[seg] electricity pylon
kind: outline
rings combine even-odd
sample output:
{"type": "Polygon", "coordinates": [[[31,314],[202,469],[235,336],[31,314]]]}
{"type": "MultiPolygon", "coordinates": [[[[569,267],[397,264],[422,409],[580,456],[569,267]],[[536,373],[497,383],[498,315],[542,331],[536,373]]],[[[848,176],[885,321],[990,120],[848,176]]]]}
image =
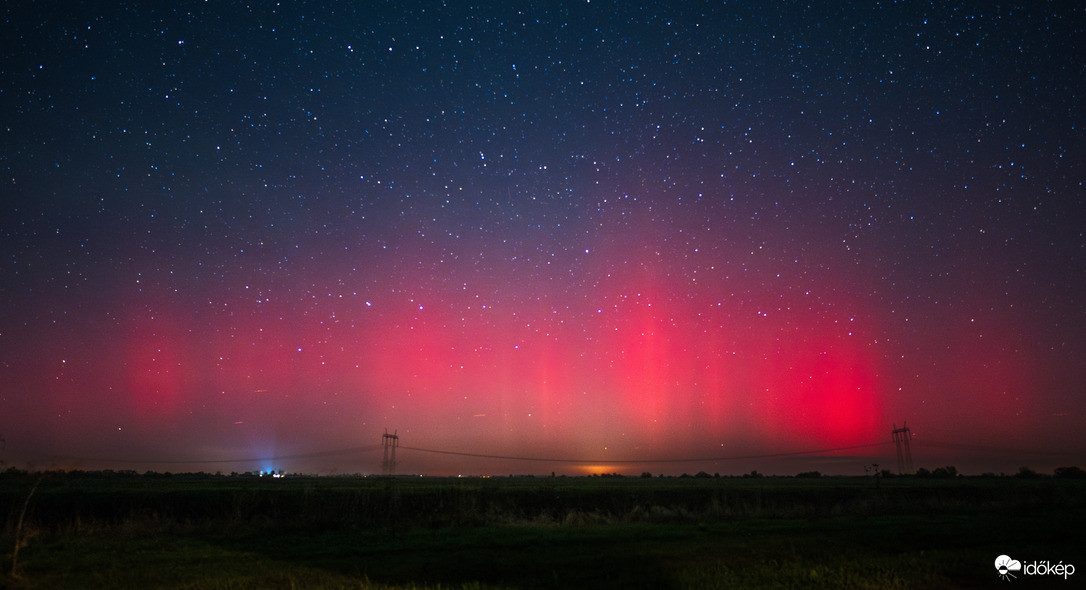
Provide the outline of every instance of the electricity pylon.
{"type": "Polygon", "coordinates": [[[898,470],[899,474],[911,474],[915,473],[909,443],[911,437],[911,433],[906,421],[899,430],[894,423],[894,428],[892,431],[892,437],[896,447],[898,470]]]}
{"type": "Polygon", "coordinates": [[[386,429],[382,437],[382,442],[384,450],[382,465],[382,470],[384,475],[389,476],[393,475],[396,470],[396,448],[398,445],[398,436],[395,430],[393,434],[389,434],[386,429]]]}

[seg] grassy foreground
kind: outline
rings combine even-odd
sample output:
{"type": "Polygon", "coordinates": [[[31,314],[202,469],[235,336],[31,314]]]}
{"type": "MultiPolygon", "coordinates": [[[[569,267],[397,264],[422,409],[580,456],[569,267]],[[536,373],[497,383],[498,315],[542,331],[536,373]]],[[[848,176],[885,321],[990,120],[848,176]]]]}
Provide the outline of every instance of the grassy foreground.
{"type": "MultiPolygon", "coordinates": [[[[871,478],[665,478],[531,478],[455,479],[301,478],[269,479],[177,475],[169,477],[109,474],[32,474],[0,473],[0,516],[7,517],[0,541],[0,588],[469,588],[981,588],[1000,583],[993,565],[996,556],[1069,563],[1085,568],[1086,482],[1072,479],[958,478],[944,480],[884,479],[877,489],[871,478]],[[16,576],[11,575],[12,557],[18,557],[16,576]]],[[[1065,583],[1062,578],[1019,578],[1016,585],[1065,583]]]]}

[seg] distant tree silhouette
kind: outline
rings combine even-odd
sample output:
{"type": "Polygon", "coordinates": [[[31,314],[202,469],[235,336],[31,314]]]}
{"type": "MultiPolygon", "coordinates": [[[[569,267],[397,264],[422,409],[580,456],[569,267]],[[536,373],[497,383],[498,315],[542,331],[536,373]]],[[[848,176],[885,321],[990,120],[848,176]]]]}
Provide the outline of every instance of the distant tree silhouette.
{"type": "Polygon", "coordinates": [[[957,469],[953,466],[946,466],[934,469],[931,473],[931,477],[938,478],[952,478],[957,477],[958,473],[957,469]]]}
{"type": "Polygon", "coordinates": [[[1059,467],[1054,470],[1054,476],[1062,478],[1086,478],[1086,471],[1076,466],[1069,466],[1065,467],[1059,467]]]}
{"type": "Polygon", "coordinates": [[[1039,478],[1041,476],[1036,472],[1028,467],[1025,466],[1021,467],[1015,477],[1029,479],[1039,478]]]}

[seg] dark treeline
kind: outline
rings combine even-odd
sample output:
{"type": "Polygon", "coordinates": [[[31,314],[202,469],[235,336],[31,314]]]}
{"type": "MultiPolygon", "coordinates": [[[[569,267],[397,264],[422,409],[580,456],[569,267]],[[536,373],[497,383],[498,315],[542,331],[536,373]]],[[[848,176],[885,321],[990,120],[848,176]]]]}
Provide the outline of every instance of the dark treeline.
{"type": "Polygon", "coordinates": [[[808,471],[793,477],[756,476],[720,477],[701,475],[660,478],[628,476],[447,478],[431,477],[322,477],[291,475],[275,478],[250,474],[165,473],[122,471],[76,471],[32,472],[10,469],[0,474],[0,514],[7,532],[13,531],[24,508],[26,521],[42,531],[132,526],[226,528],[433,528],[525,523],[566,525],[650,522],[706,522],[750,518],[808,518],[913,514],[964,514],[981,511],[1027,512],[1086,509],[1086,483],[1079,468],[1060,468],[1053,475],[971,476],[924,475],[910,476],[827,477],[808,471]]]}
{"type": "MultiPolygon", "coordinates": [[[[303,478],[338,479],[371,478],[382,479],[388,476],[361,473],[325,475],[273,471],[222,472],[187,472],[120,470],[86,470],[76,469],[32,470],[10,467],[0,473],[0,479],[34,476],[54,476],[95,479],[108,478],[133,478],[193,480],[219,478],[248,480],[290,478],[294,479],[303,478]]],[[[857,477],[844,475],[826,476],[817,471],[800,472],[792,476],[766,475],[755,470],[748,473],[733,475],[710,474],[704,471],[693,474],[683,473],[679,475],[656,474],[646,471],[637,476],[618,473],[606,473],[586,475],[557,475],[552,472],[548,477],[534,474],[469,476],[428,476],[420,474],[398,475],[392,477],[427,477],[433,479],[468,479],[515,478],[624,478],[639,477],[643,479],[694,478],[786,478],[790,477],[809,478],[828,477],[846,479],[857,477]]],[[[955,466],[945,466],[932,469],[921,467],[913,474],[898,474],[886,469],[869,471],[867,477],[896,478],[911,478],[1000,477],[1039,478],[1049,477],[1064,478],[1086,478],[1086,471],[1076,466],[1056,467],[1052,474],[1045,474],[1024,466],[1012,474],[988,472],[973,476],[967,476],[959,472],[955,466]]]]}

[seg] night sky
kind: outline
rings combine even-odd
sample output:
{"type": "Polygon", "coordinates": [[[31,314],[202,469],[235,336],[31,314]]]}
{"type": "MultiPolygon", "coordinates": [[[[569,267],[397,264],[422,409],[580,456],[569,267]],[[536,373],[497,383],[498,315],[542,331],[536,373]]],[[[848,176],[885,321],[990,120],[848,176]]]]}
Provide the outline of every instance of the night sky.
{"type": "Polygon", "coordinates": [[[400,450],[398,470],[407,473],[761,472],[791,474],[807,470],[862,475],[865,463],[896,469],[890,430],[908,421],[917,466],[955,465],[966,473],[1086,464],[1086,110],[1086,11],[1080,3],[802,3],[578,2],[133,3],[79,8],[71,3],[6,2],[0,8],[0,433],[6,467],[234,471],[274,468],[312,473],[381,472],[381,433],[396,430],[404,447],[501,456],[583,460],[587,463],[529,462],[400,450]],[[812,455],[734,459],[824,449],[812,455]]]}

